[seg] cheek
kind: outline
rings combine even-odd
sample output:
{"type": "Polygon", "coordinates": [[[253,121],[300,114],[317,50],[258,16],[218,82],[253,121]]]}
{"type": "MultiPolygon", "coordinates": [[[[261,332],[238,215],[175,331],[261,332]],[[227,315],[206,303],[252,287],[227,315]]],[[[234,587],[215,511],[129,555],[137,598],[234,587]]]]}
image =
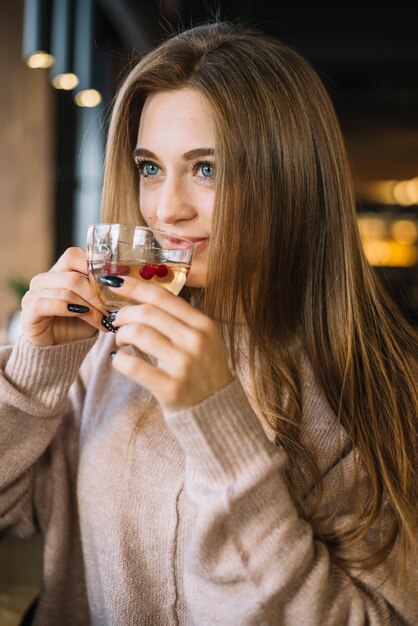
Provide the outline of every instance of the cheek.
{"type": "Polygon", "coordinates": [[[206,223],[211,223],[214,210],[214,205],[215,195],[213,190],[205,190],[199,193],[195,200],[195,205],[199,210],[200,218],[206,223]]]}
{"type": "Polygon", "coordinates": [[[152,204],[149,200],[148,194],[141,191],[139,193],[139,209],[142,216],[145,221],[148,225],[152,225],[152,223],[155,219],[155,212],[152,208],[152,204]]]}

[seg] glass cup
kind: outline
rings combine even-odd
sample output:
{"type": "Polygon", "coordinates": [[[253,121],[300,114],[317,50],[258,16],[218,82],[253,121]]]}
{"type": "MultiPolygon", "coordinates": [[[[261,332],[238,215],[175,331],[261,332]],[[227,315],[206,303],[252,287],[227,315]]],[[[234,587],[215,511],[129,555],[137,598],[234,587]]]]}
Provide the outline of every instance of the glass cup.
{"type": "Polygon", "coordinates": [[[123,306],[133,302],[112,291],[99,280],[103,275],[130,276],[143,281],[160,285],[177,296],[185,283],[192,261],[194,249],[194,242],[163,231],[142,226],[113,223],[92,224],[88,229],[87,238],[87,252],[88,274],[93,289],[109,313],[118,310],[123,306]]]}

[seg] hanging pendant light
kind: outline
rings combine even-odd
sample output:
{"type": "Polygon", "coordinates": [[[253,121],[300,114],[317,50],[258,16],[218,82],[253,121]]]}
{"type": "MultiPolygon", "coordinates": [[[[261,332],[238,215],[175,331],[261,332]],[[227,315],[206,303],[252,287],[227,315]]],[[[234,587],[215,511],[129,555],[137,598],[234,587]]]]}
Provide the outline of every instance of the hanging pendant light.
{"type": "Polygon", "coordinates": [[[51,20],[51,0],[25,0],[24,9],[23,48],[23,57],[27,65],[32,68],[50,68],[54,63],[54,58],[50,46],[51,20]]]}
{"type": "Polygon", "coordinates": [[[75,90],[74,100],[78,106],[87,107],[96,107],[102,100],[102,95],[98,85],[95,33],[95,8],[93,0],[76,0],[75,31],[75,67],[76,73],[79,78],[79,83],[75,90]]]}
{"type": "Polygon", "coordinates": [[[51,84],[57,89],[72,90],[79,84],[79,78],[75,72],[74,63],[74,21],[75,17],[74,4],[74,0],[54,0],[52,10],[52,24],[51,47],[55,60],[54,64],[50,71],[51,84]]]}

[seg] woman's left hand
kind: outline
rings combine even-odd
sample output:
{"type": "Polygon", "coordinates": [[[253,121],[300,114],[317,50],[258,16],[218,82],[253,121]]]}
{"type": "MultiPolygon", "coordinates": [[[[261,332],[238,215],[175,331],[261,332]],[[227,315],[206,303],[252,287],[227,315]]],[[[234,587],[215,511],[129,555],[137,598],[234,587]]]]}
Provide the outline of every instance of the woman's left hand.
{"type": "Polygon", "coordinates": [[[111,289],[121,295],[139,303],[135,305],[127,305],[118,312],[113,324],[119,329],[116,335],[117,346],[132,346],[156,359],[155,365],[145,361],[124,351],[118,351],[112,360],[115,369],[149,390],[165,410],[174,411],[186,409],[204,400],[232,381],[233,376],[229,368],[223,344],[213,321],[184,300],[172,294],[162,287],[141,282],[132,278],[126,277],[121,287],[111,289]]]}

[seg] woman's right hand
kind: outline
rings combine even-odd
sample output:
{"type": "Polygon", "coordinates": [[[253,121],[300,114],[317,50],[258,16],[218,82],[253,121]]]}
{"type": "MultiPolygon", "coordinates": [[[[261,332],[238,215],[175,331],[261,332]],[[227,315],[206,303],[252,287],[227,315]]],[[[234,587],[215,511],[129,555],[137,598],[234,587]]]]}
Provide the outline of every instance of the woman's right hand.
{"type": "Polygon", "coordinates": [[[92,290],[87,273],[87,265],[86,252],[81,248],[73,247],[67,249],[50,271],[36,275],[31,281],[29,290],[22,299],[22,306],[21,323],[24,337],[32,344],[43,347],[64,343],[91,337],[99,330],[106,330],[102,324],[103,317],[109,314],[92,290]],[[83,307],[79,312],[70,311],[67,305],[77,305],[83,307]]]}

